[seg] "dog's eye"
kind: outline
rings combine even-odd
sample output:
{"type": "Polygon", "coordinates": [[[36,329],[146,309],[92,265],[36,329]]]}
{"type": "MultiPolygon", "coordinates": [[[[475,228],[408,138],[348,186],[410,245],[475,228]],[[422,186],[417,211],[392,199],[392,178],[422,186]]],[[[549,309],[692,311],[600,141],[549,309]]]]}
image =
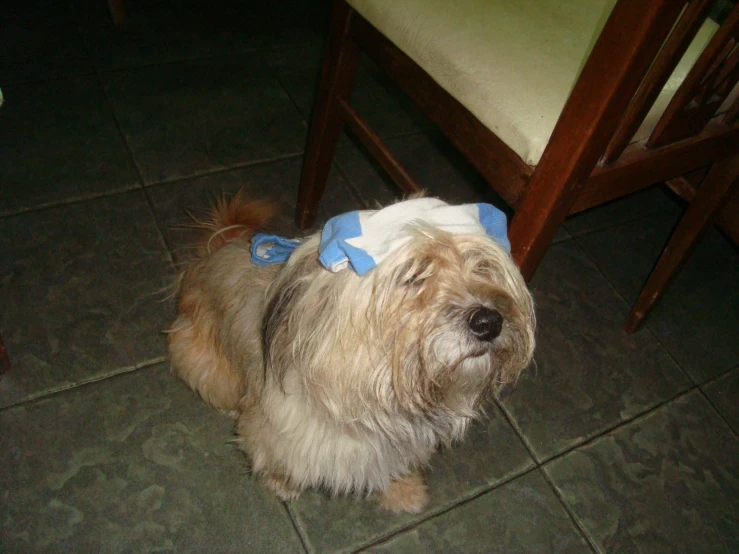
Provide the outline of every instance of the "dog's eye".
{"type": "Polygon", "coordinates": [[[494,268],[492,262],[485,260],[478,260],[472,270],[474,275],[485,278],[490,277],[490,275],[494,273],[494,268]]]}
{"type": "Polygon", "coordinates": [[[430,276],[429,274],[430,260],[423,259],[418,262],[409,262],[403,267],[399,273],[399,282],[404,285],[418,287],[423,284],[426,279],[430,276]]]}
{"type": "Polygon", "coordinates": [[[425,281],[426,277],[421,277],[421,272],[415,272],[411,277],[406,280],[404,284],[407,285],[420,286],[425,281]]]}

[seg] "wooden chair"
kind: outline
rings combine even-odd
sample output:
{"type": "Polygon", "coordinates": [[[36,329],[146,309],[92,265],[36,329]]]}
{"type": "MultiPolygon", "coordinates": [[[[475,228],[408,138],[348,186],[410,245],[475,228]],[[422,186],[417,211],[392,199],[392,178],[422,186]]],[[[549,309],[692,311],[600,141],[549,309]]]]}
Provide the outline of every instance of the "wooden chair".
{"type": "MultiPolygon", "coordinates": [[[[556,79],[569,70],[572,84],[569,96],[561,81],[554,86],[537,86],[536,75],[547,73],[552,51],[532,63],[529,52],[517,53],[519,37],[513,28],[510,47],[467,44],[470,67],[459,70],[445,48],[466,33],[474,35],[475,22],[467,21],[446,35],[443,29],[456,13],[434,14],[434,10],[455,10],[464,5],[482,10],[471,19],[496,22],[496,15],[483,12],[504,6],[507,18],[495,32],[475,34],[483,42],[506,30],[512,11],[523,6],[538,17],[531,4],[508,0],[452,2],[437,0],[335,0],[330,28],[307,143],[298,196],[296,222],[301,229],[313,224],[341,128],[345,123],[405,194],[421,189],[348,101],[362,52],[366,52],[437,125],[515,211],[509,227],[513,256],[528,281],[565,217],[662,181],[690,202],[695,198],[681,231],[668,250],[673,263],[663,264],[653,277],[652,289],[661,291],[703,229],[716,219],[733,240],[739,240],[739,195],[719,214],[737,174],[739,150],[739,104],[735,88],[739,74],[739,8],[735,7],[721,26],[706,20],[711,4],[706,0],[618,0],[597,34],[598,18],[589,13],[592,51],[587,55],[582,29],[573,31],[566,26],[582,14],[561,12],[574,4],[543,1],[533,3],[550,22],[555,8],[565,27],[560,30],[556,21],[541,34],[552,34],[572,60],[553,71],[556,79]],[[517,79],[519,66],[535,65],[519,92],[525,103],[520,123],[506,121],[506,90],[484,91],[499,64],[507,64],[503,78],[517,79]],[[559,90],[561,110],[554,115],[550,137],[534,137],[532,144],[521,146],[516,126],[536,126],[539,112],[552,112],[546,102],[552,88],[559,90]],[[586,59],[578,75],[570,37],[575,37],[586,59]],[[504,107],[491,116],[485,109],[497,103],[504,107]],[[542,144],[540,157],[534,152],[537,140],[542,144]],[[493,59],[487,66],[478,52],[493,59]],[[479,80],[466,90],[463,82],[479,80]]],[[[646,312],[643,305],[630,316],[629,330],[634,330],[646,312]]],[[[583,0],[583,10],[598,2],[583,0]]],[[[548,44],[556,54],[559,44],[548,44]]]]}

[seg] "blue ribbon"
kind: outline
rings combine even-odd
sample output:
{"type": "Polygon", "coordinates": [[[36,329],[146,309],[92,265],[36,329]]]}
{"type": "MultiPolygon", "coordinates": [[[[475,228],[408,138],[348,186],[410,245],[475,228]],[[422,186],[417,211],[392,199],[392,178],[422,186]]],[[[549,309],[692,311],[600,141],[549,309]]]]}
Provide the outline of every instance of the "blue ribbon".
{"type": "Polygon", "coordinates": [[[296,239],[289,239],[276,235],[260,234],[255,234],[251,241],[251,260],[255,265],[264,266],[285,262],[301,242],[296,239]]]}

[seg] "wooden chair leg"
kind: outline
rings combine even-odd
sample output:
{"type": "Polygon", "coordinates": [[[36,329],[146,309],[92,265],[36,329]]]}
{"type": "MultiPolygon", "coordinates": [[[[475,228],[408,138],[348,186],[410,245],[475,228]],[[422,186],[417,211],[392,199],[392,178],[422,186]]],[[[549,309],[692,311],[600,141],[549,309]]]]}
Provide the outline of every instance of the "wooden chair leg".
{"type": "Polygon", "coordinates": [[[576,193],[574,173],[556,175],[550,179],[546,176],[542,176],[537,167],[529,183],[525,196],[509,225],[508,233],[512,249],[512,256],[526,282],[531,280],[540,262],[572,206],[576,193]]]}
{"type": "Polygon", "coordinates": [[[321,73],[307,139],[305,154],[299,186],[296,216],[296,224],[301,230],[309,227],[314,223],[319,203],[321,199],[343,123],[337,99],[348,99],[354,83],[359,64],[360,54],[359,48],[350,35],[353,11],[344,0],[336,0],[334,4],[329,36],[322,64],[321,73]]]}
{"type": "Polygon", "coordinates": [[[0,374],[7,373],[10,369],[10,363],[8,355],[6,350],[2,341],[2,337],[0,335],[0,374]]]}
{"type": "Polygon", "coordinates": [[[698,189],[696,195],[678,224],[642,291],[627,317],[624,328],[627,333],[633,333],[642,325],[645,319],[659,301],[675,276],[685,262],[704,233],[711,225],[739,182],[739,156],[714,164],[698,189]]]}

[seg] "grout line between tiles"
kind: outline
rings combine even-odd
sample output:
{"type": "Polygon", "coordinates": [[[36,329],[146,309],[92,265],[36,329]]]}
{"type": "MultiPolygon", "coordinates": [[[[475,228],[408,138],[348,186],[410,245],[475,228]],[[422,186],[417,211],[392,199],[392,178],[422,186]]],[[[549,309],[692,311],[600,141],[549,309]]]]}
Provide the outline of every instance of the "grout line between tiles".
{"type": "MultiPolygon", "coordinates": [[[[645,219],[660,213],[668,213],[671,209],[663,205],[663,207],[656,207],[640,214],[624,218],[602,227],[591,229],[581,232],[574,232],[567,228],[565,219],[563,226],[572,238],[587,237],[591,235],[606,231],[645,219]]],[[[600,205],[572,215],[576,216],[590,210],[604,207],[600,205]]],[[[648,190],[651,186],[637,190],[636,193],[648,190]]],[[[609,202],[616,202],[627,197],[620,197],[609,202]]],[[[663,185],[656,184],[651,187],[659,187],[663,185]]]]}
{"type": "Polygon", "coordinates": [[[578,449],[590,445],[599,439],[612,433],[621,428],[629,425],[647,417],[665,406],[686,396],[694,392],[699,388],[698,385],[694,385],[686,390],[681,391],[669,398],[658,403],[653,406],[603,430],[583,441],[569,447],[556,454],[550,456],[542,460],[539,465],[542,466],[547,465],[554,461],[564,457],[578,449]]]}
{"type": "Polygon", "coordinates": [[[134,365],[120,367],[102,375],[97,375],[90,378],[66,385],[55,389],[38,392],[30,395],[22,400],[0,408],[0,413],[17,407],[35,403],[39,401],[103,381],[143,370],[166,361],[166,356],[159,356],[152,359],[134,365]]]}
{"type": "MultiPolygon", "coordinates": [[[[549,464],[595,442],[605,436],[645,418],[668,405],[692,393],[696,392],[706,399],[709,405],[735,436],[739,437],[739,433],[732,427],[726,419],[710,400],[699,385],[695,384],[686,390],[680,392],[648,409],[605,429],[593,436],[541,461],[533,453],[523,435],[508,412],[502,404],[500,406],[506,418],[519,436],[535,462],[536,466],[541,472],[569,516],[583,537],[595,552],[601,552],[597,545],[572,511],[547,473],[544,466],[549,464]]],[[[708,381],[704,385],[719,379],[738,368],[739,366],[728,370],[708,381]]]]}
{"type": "MultiPolygon", "coordinates": [[[[125,145],[132,163],[136,169],[141,185],[144,189],[153,186],[178,182],[199,177],[207,176],[243,168],[255,166],[297,157],[303,154],[302,150],[296,152],[239,163],[228,166],[198,171],[186,176],[179,176],[171,178],[158,180],[150,183],[146,180],[142,169],[137,162],[135,154],[121,126],[115,109],[104,85],[102,75],[109,72],[99,71],[96,73],[98,82],[104,94],[106,102],[116,124],[116,127],[125,145]]],[[[264,64],[271,76],[271,69],[264,58],[258,52],[254,51],[254,56],[259,58],[264,64]]],[[[170,62],[156,65],[167,65],[180,62],[170,62]]],[[[278,81],[279,86],[284,89],[278,81]]],[[[220,56],[212,56],[215,58],[220,56]]]]}
{"type": "Polygon", "coordinates": [[[371,209],[362,197],[358,189],[354,186],[345,170],[341,166],[336,160],[332,160],[332,165],[339,175],[347,188],[348,188],[350,193],[359,203],[365,209],[371,209]]]}
{"type": "Polygon", "coordinates": [[[96,73],[95,68],[91,65],[91,69],[73,73],[66,75],[60,75],[38,79],[34,79],[22,81],[11,81],[0,84],[3,89],[10,90],[15,87],[19,87],[28,86],[48,84],[61,81],[77,79],[83,77],[94,77],[96,73]]]}
{"type": "Polygon", "coordinates": [[[256,47],[246,47],[243,49],[237,49],[204,56],[194,56],[162,61],[147,62],[140,64],[125,65],[118,67],[99,68],[95,66],[96,72],[101,75],[114,74],[133,70],[155,68],[174,65],[184,65],[189,63],[207,61],[213,61],[223,58],[234,57],[242,55],[256,55],[260,53],[260,49],[256,47]]]}
{"type": "MultiPolygon", "coordinates": [[[[644,323],[642,329],[647,331],[661,348],[682,372],[691,384],[699,387],[706,384],[727,373],[735,367],[732,366],[725,370],[720,372],[719,376],[711,378],[704,382],[697,382],[676,358],[671,351],[662,341],[653,329],[648,319],[644,323]]],[[[596,261],[582,244],[579,239],[587,236],[592,233],[588,233],[572,237],[579,248],[598,271],[614,292],[624,303],[628,312],[632,305],[616,288],[603,271],[596,261]]],[[[632,221],[647,219],[647,217],[642,217],[632,221]]],[[[594,230],[592,234],[606,230],[601,228],[598,232],[594,230]]]]}
{"type": "MultiPolygon", "coordinates": [[[[420,128],[418,129],[412,129],[398,132],[394,133],[381,137],[383,141],[388,142],[393,140],[416,136],[419,135],[428,135],[429,129],[420,128]]],[[[453,147],[456,148],[456,146],[453,147]]]]}
{"type": "MultiPolygon", "coordinates": [[[[299,105],[282,80],[277,72],[273,68],[262,52],[260,55],[267,68],[270,75],[276,82],[286,95],[300,117],[307,130],[309,130],[310,120],[310,114],[303,114],[299,105]]],[[[336,153],[338,150],[338,140],[332,161],[332,166],[334,167],[348,187],[350,192],[361,205],[367,208],[367,205],[344,171],[336,161],[336,153]]],[[[319,64],[317,80],[320,78],[320,64],[319,64]]],[[[318,86],[318,81],[316,81],[314,89],[318,86]]]]}
{"type": "Polygon", "coordinates": [[[374,546],[384,543],[417,527],[456,509],[472,502],[524,476],[537,470],[537,466],[531,466],[510,475],[492,485],[485,486],[480,490],[454,503],[440,508],[415,521],[411,522],[406,525],[351,551],[354,554],[364,551],[374,546]]]}
{"type": "Polygon", "coordinates": [[[240,48],[236,48],[208,55],[194,55],[190,57],[186,57],[168,60],[128,64],[117,67],[97,67],[95,60],[91,58],[91,64],[96,72],[100,74],[113,74],[133,70],[148,68],[154,68],[171,65],[181,65],[196,62],[211,61],[223,58],[234,57],[242,55],[262,55],[266,53],[302,47],[311,44],[311,40],[307,39],[296,43],[273,46],[247,46],[240,48]]]}
{"type": "Polygon", "coordinates": [[[162,61],[147,62],[139,64],[130,64],[117,67],[98,67],[96,60],[89,55],[87,41],[81,38],[87,57],[83,59],[90,63],[90,68],[68,74],[35,79],[6,82],[0,86],[8,89],[19,86],[46,84],[61,81],[104,74],[114,74],[136,69],[153,68],[171,65],[178,65],[196,62],[218,60],[216,59],[243,55],[260,55],[265,53],[274,52],[296,48],[310,44],[310,40],[296,43],[265,47],[257,46],[238,48],[208,55],[199,55],[162,61]]]}
{"type": "MultiPolygon", "coordinates": [[[[307,129],[309,125],[309,114],[303,114],[301,108],[280,77],[278,73],[272,66],[267,59],[264,52],[260,52],[260,56],[267,69],[270,76],[276,81],[278,85],[286,95],[300,117],[307,129]]],[[[316,85],[319,83],[316,80],[316,85]]],[[[319,74],[320,72],[320,65],[319,67],[319,74]]]]}
{"type": "MultiPolygon", "coordinates": [[[[346,150],[350,146],[342,146],[337,144],[336,151],[332,163],[342,177],[346,182],[350,190],[358,201],[367,209],[376,209],[369,202],[364,199],[358,187],[354,184],[338,158],[337,153],[342,149],[346,150]]],[[[355,149],[359,154],[369,162],[374,161],[372,157],[368,158],[367,153],[363,151],[363,147],[357,138],[352,135],[351,132],[345,132],[345,134],[351,142],[351,147],[355,149]]],[[[421,131],[413,130],[382,138],[382,142],[388,142],[396,139],[400,139],[425,134],[421,131]]],[[[402,191],[399,187],[382,168],[379,168],[380,178],[387,181],[393,188],[393,193],[399,193],[402,198],[402,191]]]]}
{"type": "MultiPolygon", "coordinates": [[[[588,237],[589,236],[610,230],[639,221],[643,219],[647,219],[654,215],[664,213],[670,211],[666,208],[655,208],[644,213],[616,221],[603,226],[579,232],[573,231],[566,227],[566,223],[563,225],[572,238],[588,237]]],[[[597,209],[602,206],[597,206],[592,209],[597,209]]]]}
{"type": "Polygon", "coordinates": [[[308,548],[308,544],[306,540],[301,532],[295,516],[290,508],[289,503],[284,501],[280,501],[287,514],[295,531],[304,550],[305,554],[310,554],[310,549],[308,548]]]}
{"type": "Polygon", "coordinates": [[[118,116],[109,95],[99,71],[96,71],[96,79],[105,99],[106,105],[113,120],[120,137],[128,154],[129,159],[135,170],[139,180],[140,185],[143,187],[145,183],[141,169],[135,158],[134,154],[125,134],[122,130],[118,116]]]}
{"type": "Polygon", "coordinates": [[[254,160],[235,164],[225,167],[221,167],[203,170],[186,175],[168,178],[148,183],[144,182],[143,186],[146,188],[177,183],[197,178],[215,175],[235,170],[242,169],[279,162],[301,157],[304,153],[302,151],[278,155],[273,157],[254,160]]]}
{"type": "MultiPolygon", "coordinates": [[[[263,54],[270,51],[266,50],[261,53],[264,62],[268,68],[270,74],[286,94],[300,116],[307,129],[309,129],[310,121],[310,113],[304,114],[301,108],[277,72],[272,66],[263,54]]],[[[338,161],[337,154],[342,147],[337,139],[337,142],[332,160],[332,165],[346,182],[354,197],[367,209],[369,206],[338,161]]],[[[384,142],[416,135],[424,134],[425,129],[415,129],[381,137],[384,142]]],[[[314,84],[314,89],[317,89],[320,76],[321,63],[319,63],[316,80],[314,84]]],[[[353,143],[359,139],[354,139],[349,131],[344,128],[344,133],[353,143]]],[[[361,151],[357,144],[353,144],[354,147],[361,151]]],[[[323,57],[323,47],[321,55],[321,62],[323,57]]],[[[391,94],[386,91],[389,97],[391,94]]],[[[399,188],[393,183],[396,189],[399,188]]]]}
{"type": "Polygon", "coordinates": [[[733,425],[728,420],[721,411],[710,398],[703,388],[704,387],[724,377],[730,373],[739,369],[739,365],[738,365],[703,383],[697,387],[702,395],[714,411],[720,417],[735,436],[739,439],[739,429],[735,429],[733,425]]]}
{"type": "Polygon", "coordinates": [[[513,417],[508,411],[502,402],[496,398],[495,403],[505,419],[516,434],[537,468],[541,465],[538,459],[524,434],[513,417]]]}
{"type": "MultiPolygon", "coordinates": [[[[570,230],[566,225],[566,221],[562,226],[569,234],[573,238],[585,238],[600,233],[615,229],[615,228],[630,224],[668,211],[666,208],[655,208],[639,215],[618,220],[606,225],[578,232],[570,230]]],[[[597,206],[593,209],[597,209],[602,206],[597,206]]]]}
{"type": "Polygon", "coordinates": [[[106,104],[114,121],[117,130],[127,152],[130,162],[134,167],[143,191],[145,200],[149,209],[150,215],[157,230],[160,242],[167,253],[171,267],[175,269],[174,259],[171,248],[169,246],[165,235],[157,218],[152,201],[144,184],[145,182],[142,170],[136,160],[134,153],[120,124],[118,116],[102,80],[99,71],[96,75],[97,81],[104,95],[106,104]]]}
{"type": "Polygon", "coordinates": [[[138,190],[143,190],[140,182],[114,190],[96,193],[92,193],[62,200],[38,204],[32,207],[23,208],[6,214],[0,214],[0,220],[14,217],[30,213],[39,212],[62,206],[72,205],[86,202],[92,200],[119,195],[138,190]]]}
{"type": "MultiPolygon", "coordinates": [[[[698,390],[703,393],[699,385],[694,384],[686,389],[677,393],[671,397],[664,400],[647,409],[608,427],[588,438],[576,443],[557,453],[541,459],[534,453],[527,441],[523,432],[517,425],[513,416],[509,413],[504,404],[500,401],[499,406],[505,418],[517,434],[534,461],[536,467],[542,467],[596,441],[601,438],[621,428],[631,424],[650,415],[651,413],[659,410],[666,405],[671,403],[698,390]]],[[[739,369],[739,365],[737,368],[733,368],[726,371],[705,383],[707,384],[723,377],[735,369],[739,369]]]]}
{"type": "Polygon", "coordinates": [[[543,467],[539,468],[540,473],[549,486],[552,491],[567,514],[573,524],[583,538],[588,544],[593,552],[599,553],[603,552],[598,546],[593,538],[571,509],[554,483],[543,467]]]}
{"type": "MultiPolygon", "coordinates": [[[[611,289],[623,303],[626,307],[627,315],[631,305],[627,299],[620,293],[601,268],[580,241],[580,238],[588,235],[573,236],[575,243],[580,250],[597,270],[611,289]]],[[[698,385],[690,374],[674,356],[670,349],[668,349],[654,332],[647,320],[643,326],[655,341],[681,371],[691,384],[698,385]]]]}
{"type": "Polygon", "coordinates": [[[169,243],[157,217],[153,202],[147,189],[144,189],[144,195],[154,223],[157,229],[161,243],[165,249],[169,258],[170,265],[175,272],[177,271],[177,264],[175,263],[174,252],[172,247],[169,243]]]}
{"type": "Polygon", "coordinates": [[[29,213],[38,212],[64,206],[83,203],[92,200],[120,195],[130,192],[140,190],[146,191],[146,189],[162,185],[174,184],[197,178],[210,176],[228,172],[233,170],[244,169],[292,159],[301,157],[303,152],[292,154],[288,154],[272,158],[248,162],[201,172],[185,176],[148,183],[137,183],[120,189],[98,193],[93,193],[63,200],[46,203],[4,214],[0,214],[0,220],[10,218],[29,213]]]}
{"type": "Polygon", "coordinates": [[[502,403],[496,398],[496,404],[509,424],[517,435],[528,452],[535,465],[554,493],[561,506],[565,511],[575,527],[594,552],[600,552],[600,550],[567,504],[554,486],[548,475],[543,469],[543,465],[539,462],[537,457],[531,448],[526,438],[514,419],[502,403]]]}

